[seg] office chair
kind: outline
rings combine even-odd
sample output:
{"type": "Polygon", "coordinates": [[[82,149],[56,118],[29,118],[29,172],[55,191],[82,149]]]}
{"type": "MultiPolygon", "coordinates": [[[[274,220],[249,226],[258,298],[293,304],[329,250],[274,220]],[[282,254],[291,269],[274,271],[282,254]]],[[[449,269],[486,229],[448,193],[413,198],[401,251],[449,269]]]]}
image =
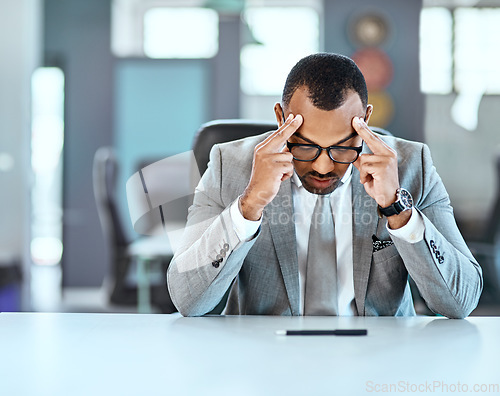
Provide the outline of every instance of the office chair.
{"type": "Polygon", "coordinates": [[[494,160],[496,172],[496,195],[485,225],[483,233],[477,239],[477,235],[464,236],[471,251],[481,266],[483,271],[483,292],[480,299],[479,306],[497,306],[497,313],[500,309],[500,152],[498,152],[494,160]]]}
{"type": "MultiPolygon", "coordinates": [[[[130,283],[130,269],[134,259],[133,243],[127,236],[121,219],[115,194],[118,171],[118,163],[113,148],[109,147],[101,147],[95,153],[93,165],[93,186],[96,205],[101,226],[105,240],[110,250],[110,258],[111,266],[108,276],[104,282],[111,302],[120,305],[136,305],[138,301],[138,291],[137,284],[130,283]]],[[[164,284],[151,288],[151,303],[159,308],[162,312],[169,313],[176,310],[172,303],[166,287],[164,284]]],[[[163,264],[165,274],[170,257],[163,264]]]]}
{"type": "MultiPolygon", "coordinates": [[[[206,171],[209,160],[210,151],[215,144],[223,143],[259,134],[277,129],[277,123],[268,121],[257,121],[241,119],[220,119],[211,121],[201,125],[194,138],[192,147],[196,163],[198,169],[191,169],[192,176],[191,179],[195,180],[206,171]]],[[[221,313],[225,306],[231,289],[231,286],[225,294],[220,303],[209,313],[221,313]]]]}
{"type": "MultiPolygon", "coordinates": [[[[277,130],[277,123],[268,121],[257,121],[241,119],[222,119],[208,122],[202,125],[194,137],[193,150],[199,173],[201,175],[206,171],[209,159],[209,153],[214,144],[222,143],[247,137],[260,134],[269,131],[277,130]]],[[[231,287],[230,287],[220,302],[211,313],[220,313],[223,309],[226,303],[231,287]]],[[[378,127],[369,127],[376,133],[387,136],[393,136],[390,132],[378,127]]]]}
{"type": "Polygon", "coordinates": [[[500,152],[498,152],[494,161],[495,165],[496,173],[496,197],[492,207],[491,214],[486,225],[485,232],[483,239],[486,243],[492,244],[499,243],[500,233],[500,152]]]}
{"type": "Polygon", "coordinates": [[[115,194],[118,165],[113,149],[109,147],[100,147],[95,154],[93,164],[93,183],[94,195],[99,218],[105,241],[110,249],[110,256],[111,268],[106,283],[109,288],[110,301],[119,304],[134,304],[134,291],[124,287],[125,280],[130,263],[130,258],[127,251],[129,242],[127,238],[120,218],[115,194]]]}
{"type": "Polygon", "coordinates": [[[268,121],[256,121],[240,119],[222,119],[208,122],[202,125],[195,135],[193,146],[193,150],[200,176],[204,173],[207,168],[210,151],[214,144],[222,143],[240,139],[270,131],[277,129],[277,123],[268,121]]]}

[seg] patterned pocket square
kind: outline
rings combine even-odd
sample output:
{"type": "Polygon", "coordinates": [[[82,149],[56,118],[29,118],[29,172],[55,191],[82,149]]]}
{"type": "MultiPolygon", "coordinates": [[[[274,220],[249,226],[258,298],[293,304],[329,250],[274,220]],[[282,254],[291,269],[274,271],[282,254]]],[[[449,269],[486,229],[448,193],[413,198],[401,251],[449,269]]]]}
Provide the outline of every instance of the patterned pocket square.
{"type": "Polygon", "coordinates": [[[385,248],[394,244],[392,240],[387,241],[379,240],[376,235],[373,234],[372,236],[373,244],[373,252],[376,252],[381,250],[385,248]]]}

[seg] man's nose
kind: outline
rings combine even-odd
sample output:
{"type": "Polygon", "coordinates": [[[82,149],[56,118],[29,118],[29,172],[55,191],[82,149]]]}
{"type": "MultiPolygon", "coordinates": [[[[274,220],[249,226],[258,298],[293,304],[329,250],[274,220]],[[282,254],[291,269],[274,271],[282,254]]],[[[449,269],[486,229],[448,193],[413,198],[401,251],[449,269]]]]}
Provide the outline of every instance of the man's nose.
{"type": "Polygon", "coordinates": [[[335,164],[330,158],[326,150],[322,150],[322,151],[318,157],[313,161],[312,168],[317,172],[321,174],[326,174],[334,170],[335,164]]]}

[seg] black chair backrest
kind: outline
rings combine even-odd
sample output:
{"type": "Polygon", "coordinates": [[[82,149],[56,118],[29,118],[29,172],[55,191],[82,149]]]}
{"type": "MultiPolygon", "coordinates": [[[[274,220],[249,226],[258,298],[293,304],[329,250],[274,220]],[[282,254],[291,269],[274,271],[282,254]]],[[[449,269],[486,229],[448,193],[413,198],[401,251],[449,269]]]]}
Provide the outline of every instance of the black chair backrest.
{"type": "Polygon", "coordinates": [[[129,242],[127,239],[120,217],[116,197],[116,183],[118,171],[118,165],[113,148],[109,147],[100,147],[95,154],[93,164],[93,185],[94,193],[98,214],[103,232],[107,242],[113,250],[127,246],[129,242]]]}
{"type": "Polygon", "coordinates": [[[211,149],[214,144],[222,143],[247,137],[260,134],[265,132],[277,129],[277,123],[265,121],[258,121],[239,119],[226,119],[222,120],[216,120],[203,124],[198,131],[194,139],[193,150],[200,174],[201,175],[205,172],[209,159],[209,154],[211,149]]]}

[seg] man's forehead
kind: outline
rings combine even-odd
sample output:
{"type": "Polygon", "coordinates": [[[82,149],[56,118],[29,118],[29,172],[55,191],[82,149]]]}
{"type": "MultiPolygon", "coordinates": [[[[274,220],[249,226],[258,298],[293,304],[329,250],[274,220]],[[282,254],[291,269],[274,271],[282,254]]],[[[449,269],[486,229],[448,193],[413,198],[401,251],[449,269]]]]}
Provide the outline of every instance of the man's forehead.
{"type": "Polygon", "coordinates": [[[301,95],[294,100],[291,101],[289,106],[286,110],[287,115],[290,113],[295,114],[301,114],[304,120],[302,130],[306,129],[310,126],[316,128],[319,124],[323,124],[327,123],[338,128],[342,125],[350,130],[352,119],[356,116],[363,118],[365,117],[366,110],[363,106],[359,96],[356,92],[354,95],[349,95],[341,106],[332,110],[323,110],[316,107],[314,105],[310,99],[301,95]]]}
{"type": "MultiPolygon", "coordinates": [[[[357,132],[353,130],[353,131],[346,136],[342,138],[339,139],[341,140],[336,140],[329,143],[329,146],[333,146],[340,145],[349,141],[355,137],[358,136],[357,132]]],[[[296,138],[298,142],[302,141],[311,144],[318,144],[318,142],[313,139],[311,139],[302,135],[299,131],[296,131],[292,137],[296,138]]]]}
{"type": "Polygon", "coordinates": [[[342,144],[346,140],[350,140],[356,136],[355,131],[352,125],[352,118],[356,116],[364,118],[365,115],[361,108],[357,108],[357,111],[344,109],[338,109],[328,112],[316,112],[300,113],[303,117],[303,123],[294,135],[295,139],[292,140],[316,144],[326,147],[327,146],[342,144]]]}

